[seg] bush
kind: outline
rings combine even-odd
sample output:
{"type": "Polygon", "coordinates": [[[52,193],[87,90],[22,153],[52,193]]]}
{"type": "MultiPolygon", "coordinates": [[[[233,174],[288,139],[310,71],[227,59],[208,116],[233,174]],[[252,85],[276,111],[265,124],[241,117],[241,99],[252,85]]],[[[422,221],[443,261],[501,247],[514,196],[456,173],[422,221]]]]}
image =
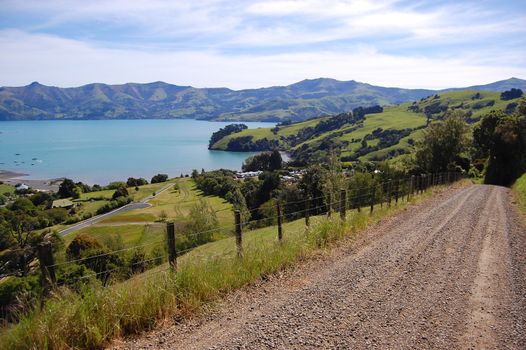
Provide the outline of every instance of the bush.
{"type": "Polygon", "coordinates": [[[131,202],[132,201],[130,197],[119,197],[115,200],[112,200],[108,203],[106,204],[102,207],[98,209],[96,213],[97,215],[106,213],[125,205],[131,202]]]}
{"type": "Polygon", "coordinates": [[[118,199],[120,197],[127,197],[129,194],[126,188],[124,187],[120,187],[113,193],[112,198],[114,200],[118,199]]]}
{"type": "Polygon", "coordinates": [[[166,182],[168,179],[168,175],[166,174],[158,174],[154,176],[153,176],[151,180],[152,185],[153,184],[155,183],[159,183],[166,182]]]}

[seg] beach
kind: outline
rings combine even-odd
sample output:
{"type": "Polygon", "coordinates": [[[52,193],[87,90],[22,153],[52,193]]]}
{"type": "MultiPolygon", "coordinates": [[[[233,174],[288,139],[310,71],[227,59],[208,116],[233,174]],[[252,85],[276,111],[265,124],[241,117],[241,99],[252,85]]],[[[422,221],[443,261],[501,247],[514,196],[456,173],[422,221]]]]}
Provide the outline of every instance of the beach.
{"type": "Polygon", "coordinates": [[[13,186],[19,183],[23,183],[27,184],[31,188],[36,190],[45,191],[57,191],[59,186],[62,180],[61,178],[55,179],[40,180],[38,179],[24,179],[24,177],[29,176],[29,174],[23,173],[19,173],[11,171],[5,170],[0,170],[0,181],[7,184],[13,185],[13,186]]]}

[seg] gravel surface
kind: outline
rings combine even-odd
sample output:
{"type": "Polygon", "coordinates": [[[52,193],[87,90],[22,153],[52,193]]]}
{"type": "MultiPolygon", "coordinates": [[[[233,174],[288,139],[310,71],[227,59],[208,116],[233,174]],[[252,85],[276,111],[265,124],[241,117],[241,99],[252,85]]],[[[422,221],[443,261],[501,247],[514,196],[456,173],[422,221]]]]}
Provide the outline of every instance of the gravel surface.
{"type": "Polygon", "coordinates": [[[474,185],[448,190],[375,225],[355,239],[345,242],[328,256],[306,262],[291,270],[228,296],[221,306],[203,316],[177,323],[170,321],[163,327],[137,338],[113,344],[114,348],[127,349],[347,349],[354,348],[407,349],[526,349],[526,232],[513,207],[513,197],[508,189],[494,186],[474,185]]]}

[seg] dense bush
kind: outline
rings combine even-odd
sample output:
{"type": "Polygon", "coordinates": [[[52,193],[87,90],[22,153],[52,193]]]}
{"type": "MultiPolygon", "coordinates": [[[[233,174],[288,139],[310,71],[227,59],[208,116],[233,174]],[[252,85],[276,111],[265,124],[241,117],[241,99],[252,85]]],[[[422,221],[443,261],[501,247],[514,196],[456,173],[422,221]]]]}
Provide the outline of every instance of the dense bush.
{"type": "Polygon", "coordinates": [[[503,100],[508,100],[518,98],[522,96],[523,95],[523,91],[520,89],[511,88],[513,89],[506,91],[502,92],[500,97],[502,101],[503,100]]]}
{"type": "Polygon", "coordinates": [[[142,178],[136,178],[130,177],[127,179],[126,186],[129,187],[133,187],[140,186],[148,184],[148,182],[146,179],[142,178]]]}
{"type": "Polygon", "coordinates": [[[224,127],[213,133],[209,141],[208,149],[209,148],[210,149],[216,142],[229,135],[235,133],[239,132],[248,128],[245,124],[231,124],[224,127]]]}
{"type": "Polygon", "coordinates": [[[168,175],[166,174],[158,174],[154,176],[153,176],[151,180],[152,185],[153,184],[155,183],[159,183],[166,182],[168,179],[168,175]]]}
{"type": "Polygon", "coordinates": [[[129,197],[118,197],[116,200],[112,200],[97,210],[96,214],[98,215],[106,213],[123,206],[131,202],[133,200],[129,197]]]}
{"type": "Polygon", "coordinates": [[[272,171],[276,170],[281,169],[282,165],[282,158],[280,153],[278,150],[274,150],[271,152],[263,152],[254,156],[247,158],[242,166],[242,171],[272,171]]]}

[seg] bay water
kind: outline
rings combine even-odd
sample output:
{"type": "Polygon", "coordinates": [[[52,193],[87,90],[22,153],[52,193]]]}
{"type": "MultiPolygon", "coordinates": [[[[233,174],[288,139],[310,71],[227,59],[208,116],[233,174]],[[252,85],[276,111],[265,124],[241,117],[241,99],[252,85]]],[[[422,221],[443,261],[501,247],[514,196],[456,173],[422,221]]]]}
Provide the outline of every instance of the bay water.
{"type": "MultiPolygon", "coordinates": [[[[124,181],[129,177],[144,177],[149,181],[152,176],[158,173],[166,173],[172,177],[190,173],[192,169],[209,170],[222,168],[238,170],[246,158],[255,153],[245,152],[241,153],[235,152],[213,151],[207,149],[210,134],[233,122],[214,122],[191,120],[54,120],[52,121],[22,121],[0,122],[0,169],[27,174],[26,179],[48,179],[66,177],[87,183],[104,185],[112,181],[124,181]]],[[[249,128],[272,127],[273,123],[245,122],[249,128]]]]}

